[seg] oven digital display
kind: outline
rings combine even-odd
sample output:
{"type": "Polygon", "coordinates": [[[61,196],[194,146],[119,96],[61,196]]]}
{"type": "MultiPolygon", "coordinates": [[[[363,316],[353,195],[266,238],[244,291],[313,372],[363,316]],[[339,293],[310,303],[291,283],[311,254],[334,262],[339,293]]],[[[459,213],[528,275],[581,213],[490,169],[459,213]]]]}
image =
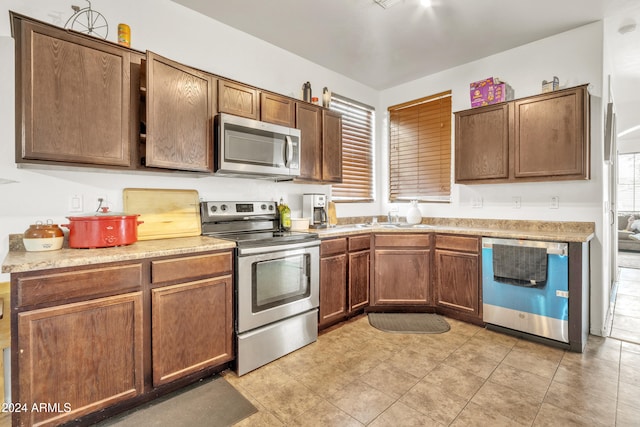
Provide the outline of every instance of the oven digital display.
{"type": "Polygon", "coordinates": [[[241,204],[236,204],[236,212],[240,213],[244,213],[253,212],[254,210],[254,205],[251,203],[243,203],[241,204]]]}

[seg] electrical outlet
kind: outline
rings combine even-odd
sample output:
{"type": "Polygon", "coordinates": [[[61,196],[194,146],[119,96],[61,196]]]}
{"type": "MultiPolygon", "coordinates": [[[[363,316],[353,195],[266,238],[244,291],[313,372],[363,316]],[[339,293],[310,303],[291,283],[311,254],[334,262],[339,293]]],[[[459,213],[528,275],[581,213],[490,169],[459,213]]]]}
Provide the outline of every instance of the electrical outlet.
{"type": "Polygon", "coordinates": [[[471,207],[474,208],[482,208],[483,204],[483,199],[480,197],[473,197],[471,201],[471,207]]]}
{"type": "Polygon", "coordinates": [[[68,211],[71,212],[82,212],[83,210],[83,199],[81,195],[72,195],[69,197],[68,204],[68,211]]]}
{"type": "Polygon", "coordinates": [[[550,208],[553,209],[558,209],[559,207],[559,197],[557,196],[553,196],[551,197],[550,208]]]}
{"type": "Polygon", "coordinates": [[[516,209],[520,209],[521,207],[521,198],[520,196],[517,196],[513,197],[513,208],[516,209]]]}

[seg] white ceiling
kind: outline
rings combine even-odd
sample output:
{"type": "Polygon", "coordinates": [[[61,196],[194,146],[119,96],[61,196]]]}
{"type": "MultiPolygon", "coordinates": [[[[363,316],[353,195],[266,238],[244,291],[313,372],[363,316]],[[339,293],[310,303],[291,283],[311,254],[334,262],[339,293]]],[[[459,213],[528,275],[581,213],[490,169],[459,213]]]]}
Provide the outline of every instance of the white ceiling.
{"type": "MultiPolygon", "coordinates": [[[[611,16],[619,16],[621,22],[626,19],[640,24],[639,0],[433,0],[430,8],[421,7],[420,0],[400,0],[386,10],[371,0],[172,0],[178,3],[376,89],[381,90],[537,40],[611,16]],[[635,16],[625,17],[635,9],[635,16]]],[[[640,79],[640,29],[615,41],[614,59],[625,63],[613,64],[632,79],[640,79]]],[[[626,103],[627,90],[619,87],[616,93],[616,105],[626,103]]],[[[631,126],[625,123],[623,111],[618,107],[618,130],[631,126]]],[[[638,93],[638,84],[632,93],[638,93]]]]}

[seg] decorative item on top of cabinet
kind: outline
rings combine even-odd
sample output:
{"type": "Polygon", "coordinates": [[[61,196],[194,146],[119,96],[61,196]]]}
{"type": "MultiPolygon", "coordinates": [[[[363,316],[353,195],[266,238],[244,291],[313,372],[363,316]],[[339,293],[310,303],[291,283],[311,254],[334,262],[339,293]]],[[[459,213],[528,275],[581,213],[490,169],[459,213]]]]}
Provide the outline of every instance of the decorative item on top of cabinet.
{"type": "Polygon", "coordinates": [[[455,145],[456,149],[456,164],[455,177],[456,183],[468,184],[537,181],[581,180],[590,178],[590,147],[589,96],[586,85],[552,92],[507,102],[455,113],[456,127],[455,145]]]}
{"type": "Polygon", "coordinates": [[[466,236],[435,234],[435,302],[439,312],[468,321],[476,323],[482,323],[481,303],[480,268],[479,256],[480,250],[480,238],[473,236],[466,236]]]}
{"type": "Polygon", "coordinates": [[[397,234],[374,234],[374,274],[372,286],[372,306],[413,306],[428,307],[431,302],[430,268],[431,252],[431,234],[397,234]]]}
{"type": "Polygon", "coordinates": [[[36,163],[115,166],[131,167],[131,143],[132,127],[130,73],[131,52],[95,38],[70,32],[32,20],[11,12],[13,35],[16,41],[16,126],[23,131],[16,132],[16,163],[36,163]]]}
{"type": "Polygon", "coordinates": [[[272,123],[288,127],[295,127],[295,102],[293,99],[271,93],[261,92],[260,95],[260,117],[261,121],[272,123]]]}
{"type": "Polygon", "coordinates": [[[213,146],[212,131],[213,116],[216,109],[215,85],[212,76],[163,57],[152,52],[147,52],[146,67],[146,143],[145,166],[150,167],[205,172],[213,172],[213,146]]]}
{"type": "Polygon", "coordinates": [[[218,79],[218,111],[258,120],[259,116],[258,91],[256,89],[249,86],[223,79],[218,79]]]}

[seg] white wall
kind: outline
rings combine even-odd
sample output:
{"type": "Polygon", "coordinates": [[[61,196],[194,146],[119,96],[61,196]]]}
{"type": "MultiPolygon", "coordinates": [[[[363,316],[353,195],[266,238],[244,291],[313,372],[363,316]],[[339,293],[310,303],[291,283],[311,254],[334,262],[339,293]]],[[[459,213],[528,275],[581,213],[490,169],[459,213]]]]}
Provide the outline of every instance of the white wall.
{"type": "MultiPolygon", "coordinates": [[[[10,10],[62,27],[72,12],[69,0],[8,0],[0,9],[0,84],[0,179],[10,179],[18,182],[0,186],[0,260],[4,258],[8,250],[8,234],[23,233],[33,221],[51,219],[57,223],[64,223],[70,196],[83,195],[85,212],[91,210],[98,195],[106,195],[113,211],[122,210],[122,189],[129,187],[197,189],[203,199],[255,199],[278,200],[282,196],[290,204],[294,217],[301,212],[301,194],[308,192],[330,192],[330,186],[271,182],[258,180],[214,177],[192,177],[178,174],[124,173],[95,172],[83,170],[18,169],[14,161],[14,42],[11,33],[8,11],[10,10]]],[[[298,97],[303,83],[310,80],[315,95],[325,86],[342,95],[373,105],[377,105],[379,93],[374,90],[302,58],[176,4],[168,0],[132,0],[93,1],[93,7],[105,16],[110,26],[108,40],[115,41],[118,23],[125,22],[132,28],[132,48],[142,51],[149,50],[191,66],[292,97],[298,97]]],[[[0,281],[9,280],[9,275],[2,274],[0,281]]]]}
{"type": "MultiPolygon", "coordinates": [[[[195,67],[289,96],[298,97],[302,83],[310,81],[315,94],[325,85],[335,92],[377,107],[376,150],[376,202],[368,204],[343,204],[338,206],[338,216],[385,214],[391,205],[387,201],[387,154],[386,107],[449,89],[453,91],[453,110],[469,109],[468,83],[490,76],[501,77],[515,89],[517,98],[539,93],[541,81],[557,75],[564,87],[590,82],[592,117],[592,180],[586,181],[465,186],[453,185],[451,204],[422,204],[421,209],[424,216],[554,220],[567,221],[592,221],[596,223],[596,236],[591,245],[591,332],[601,335],[608,297],[605,292],[608,261],[603,253],[603,216],[602,119],[602,23],[596,23],[413,81],[391,89],[379,92],[280,49],[166,0],[143,0],[135,1],[114,0],[107,2],[94,2],[94,7],[104,14],[111,26],[109,40],[114,41],[117,24],[122,21],[130,25],[132,33],[132,47],[141,51],[148,50],[195,67]],[[549,209],[550,196],[560,196],[560,209],[549,209]],[[521,196],[522,209],[512,209],[512,196],[521,196]],[[483,208],[471,209],[471,200],[482,197],[483,208]]],[[[300,195],[305,192],[330,192],[330,186],[280,183],[212,177],[198,178],[175,175],[91,172],[79,170],[17,169],[14,160],[14,125],[13,40],[10,36],[8,13],[0,20],[0,97],[0,179],[11,179],[19,182],[0,186],[0,258],[4,258],[8,244],[7,234],[23,232],[34,221],[50,218],[57,222],[64,222],[70,195],[79,194],[85,198],[85,211],[91,208],[97,195],[106,195],[113,210],[122,209],[122,189],[128,187],[170,188],[196,188],[204,199],[279,199],[282,195],[289,202],[295,215],[301,208],[300,195]]],[[[9,0],[7,9],[62,26],[71,12],[68,0],[9,0]]],[[[408,206],[402,203],[399,214],[404,215],[408,206]]],[[[0,275],[0,280],[8,280],[8,275],[0,275]]]]}
{"type": "MultiPolygon", "coordinates": [[[[604,235],[603,198],[603,190],[608,184],[604,177],[602,123],[604,115],[602,98],[603,66],[603,22],[597,22],[435,74],[381,92],[381,110],[377,112],[379,118],[386,116],[386,107],[448,90],[452,91],[453,111],[470,109],[469,83],[492,76],[501,78],[513,87],[516,98],[540,94],[542,80],[558,76],[562,88],[588,83],[591,96],[591,180],[582,181],[548,182],[534,183],[466,185],[452,185],[452,202],[448,204],[420,204],[423,216],[516,219],[567,221],[587,221],[596,223],[596,237],[591,243],[591,333],[602,334],[608,301],[609,254],[603,248],[604,235]],[[560,205],[559,209],[550,209],[551,196],[559,196],[560,205]],[[514,196],[521,197],[521,209],[513,209],[514,196]],[[482,199],[482,208],[472,208],[473,199],[482,199]]],[[[381,211],[387,211],[391,205],[385,201],[388,190],[382,187],[385,196],[381,198],[381,211]]],[[[402,216],[409,204],[400,204],[399,209],[402,216]]]]}

